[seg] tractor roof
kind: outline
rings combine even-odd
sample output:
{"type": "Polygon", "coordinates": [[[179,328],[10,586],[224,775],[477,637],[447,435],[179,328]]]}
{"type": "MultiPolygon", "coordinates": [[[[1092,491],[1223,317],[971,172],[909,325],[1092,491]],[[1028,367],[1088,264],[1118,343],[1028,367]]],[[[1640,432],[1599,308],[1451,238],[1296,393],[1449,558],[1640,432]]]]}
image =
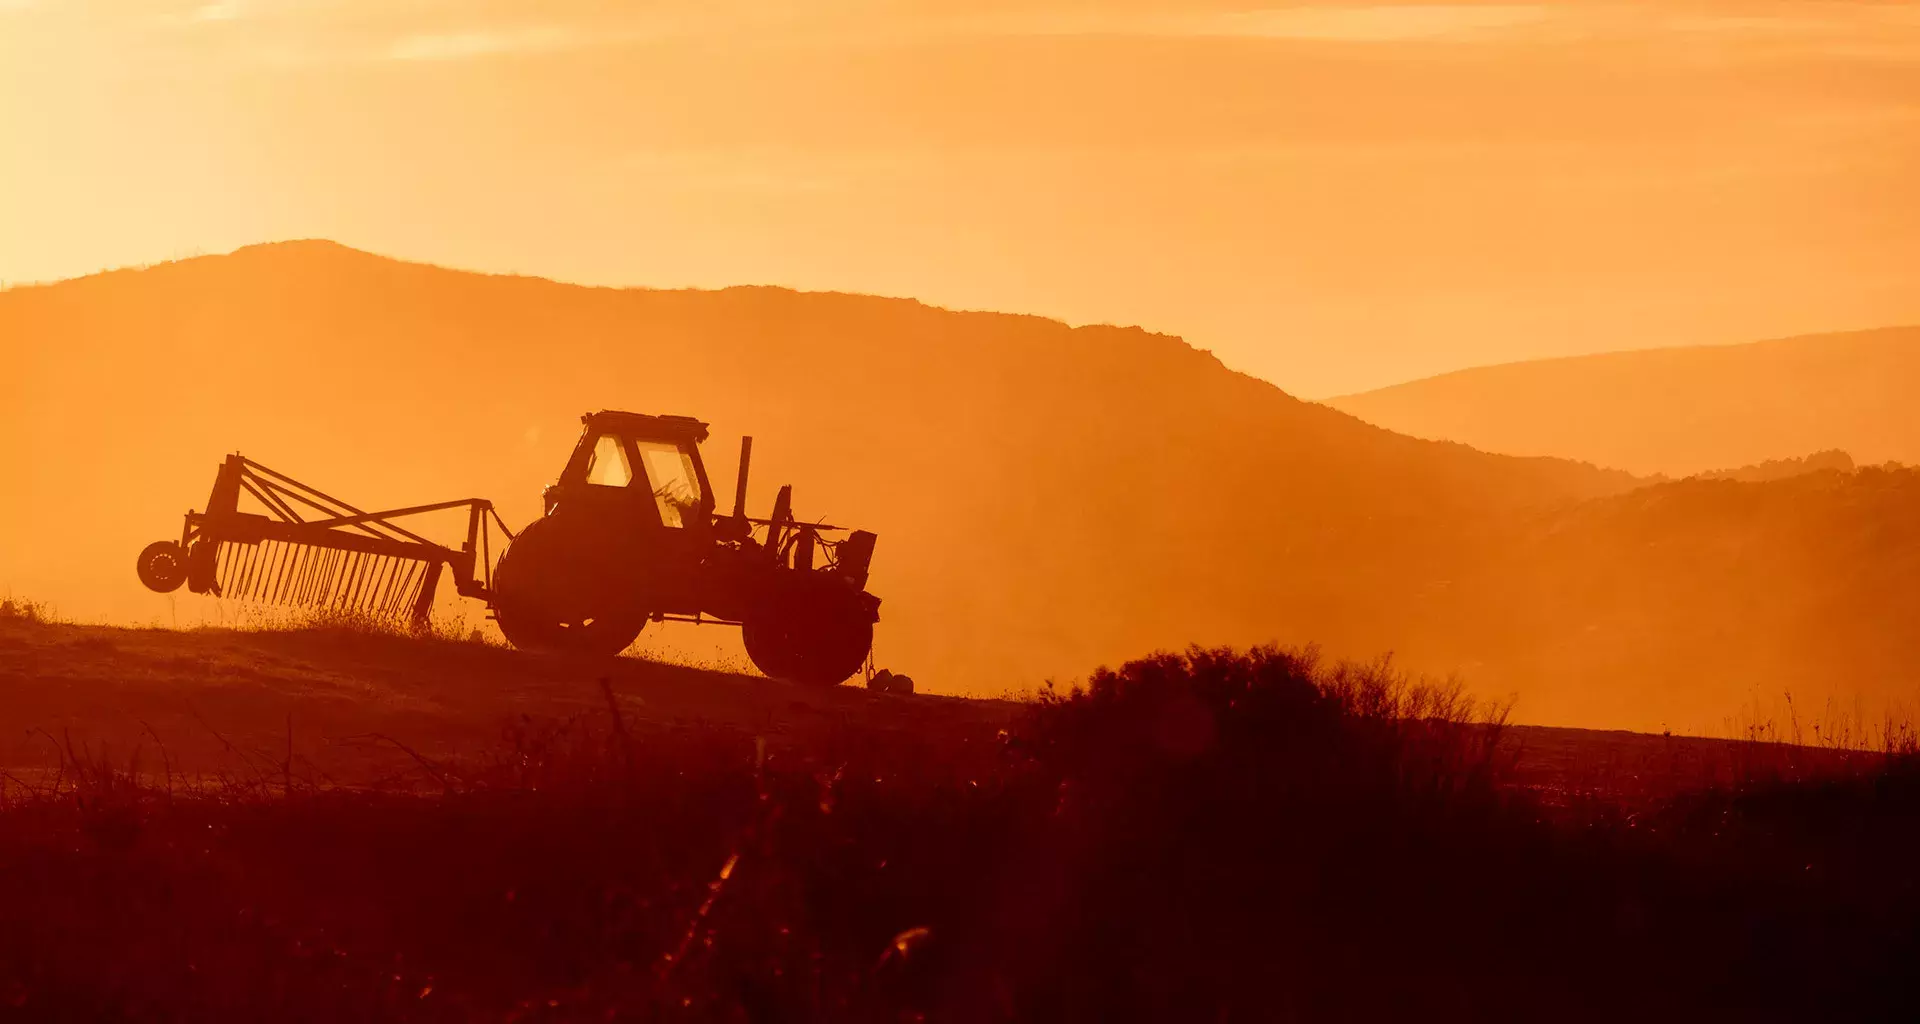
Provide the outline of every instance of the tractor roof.
{"type": "Polygon", "coordinates": [[[604,429],[630,435],[678,441],[684,439],[702,443],[708,436],[708,425],[694,417],[678,415],[651,415],[609,410],[583,414],[582,422],[604,429]]]}

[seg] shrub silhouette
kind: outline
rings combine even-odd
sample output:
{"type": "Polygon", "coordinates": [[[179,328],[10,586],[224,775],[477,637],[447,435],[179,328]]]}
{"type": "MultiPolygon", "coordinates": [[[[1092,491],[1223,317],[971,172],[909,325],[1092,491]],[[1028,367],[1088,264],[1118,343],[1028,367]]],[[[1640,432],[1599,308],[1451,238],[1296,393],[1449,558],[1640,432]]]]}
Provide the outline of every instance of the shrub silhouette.
{"type": "Polygon", "coordinates": [[[1910,868],[1920,843],[1912,758],[1843,782],[1783,782],[1684,797],[1638,819],[1551,817],[1503,781],[1502,710],[1399,674],[1389,662],[1325,665],[1310,651],[1193,649],[1094,673],[1083,688],[1042,698],[997,744],[853,722],[810,747],[771,749],[763,737],[713,726],[636,728],[607,688],[606,712],[558,723],[515,720],[494,753],[462,764],[431,764],[431,785],[405,793],[267,784],[118,796],[138,819],[108,842],[90,830],[100,794],[59,788],[9,797],[0,824],[0,1014],[95,1019],[464,1020],[468,1019],[909,1020],[1320,1020],[1870,1018],[1899,1005],[1920,919],[1910,868]]]}

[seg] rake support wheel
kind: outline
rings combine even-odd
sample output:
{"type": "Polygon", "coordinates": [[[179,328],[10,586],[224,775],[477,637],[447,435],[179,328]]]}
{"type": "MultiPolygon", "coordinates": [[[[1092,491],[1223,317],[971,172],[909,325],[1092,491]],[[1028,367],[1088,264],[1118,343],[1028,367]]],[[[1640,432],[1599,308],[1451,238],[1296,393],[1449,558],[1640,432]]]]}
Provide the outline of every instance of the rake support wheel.
{"type": "Polygon", "coordinates": [[[137,574],[142,583],[152,590],[161,593],[168,593],[176,590],[186,582],[188,573],[186,554],[175,541],[159,541],[149,545],[140,552],[137,563],[137,574]]]}

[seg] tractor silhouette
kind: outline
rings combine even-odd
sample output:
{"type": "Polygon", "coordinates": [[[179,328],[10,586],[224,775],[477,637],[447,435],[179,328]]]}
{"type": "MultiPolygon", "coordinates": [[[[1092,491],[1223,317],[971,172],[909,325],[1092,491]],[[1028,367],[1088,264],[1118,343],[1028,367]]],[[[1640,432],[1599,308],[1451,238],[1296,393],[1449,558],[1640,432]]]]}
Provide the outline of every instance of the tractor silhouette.
{"type": "Polygon", "coordinates": [[[485,499],[467,499],[368,513],[236,454],[222,464],[206,512],[188,512],[180,541],[158,541],[141,552],[137,572],[149,588],[166,593],[185,584],[194,592],[268,603],[427,622],[439,578],[450,571],[460,595],[486,600],[507,640],[517,648],[609,657],[627,648],[651,620],[739,625],[749,657],[768,676],[816,685],[838,685],[867,663],[880,600],[864,590],[876,540],[874,533],[797,520],[791,509],[791,486],[782,486],[768,518],[749,517],[744,511],[752,438],[743,438],[731,513],[719,514],[700,451],[708,426],[692,417],[604,411],[584,415],[582,435],[555,483],[545,489],[543,515],[514,535],[485,499]],[[425,539],[395,520],[460,506],[468,510],[467,540],[457,550],[425,539]],[[496,565],[488,565],[493,525],[509,539],[496,565]],[[262,507],[260,513],[240,510],[243,494],[262,507]]]}

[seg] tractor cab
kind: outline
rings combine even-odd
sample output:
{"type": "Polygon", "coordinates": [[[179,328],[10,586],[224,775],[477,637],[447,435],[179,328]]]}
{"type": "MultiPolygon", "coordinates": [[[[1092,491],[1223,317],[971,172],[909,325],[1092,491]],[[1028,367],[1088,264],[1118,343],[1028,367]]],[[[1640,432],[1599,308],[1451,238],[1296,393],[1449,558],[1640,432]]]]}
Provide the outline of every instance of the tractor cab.
{"type": "Polygon", "coordinates": [[[714,502],[698,446],[707,437],[707,425],[691,417],[604,411],[583,416],[584,431],[557,482],[546,490],[546,510],[549,515],[567,505],[630,517],[645,526],[703,531],[711,525],[714,502]]]}

